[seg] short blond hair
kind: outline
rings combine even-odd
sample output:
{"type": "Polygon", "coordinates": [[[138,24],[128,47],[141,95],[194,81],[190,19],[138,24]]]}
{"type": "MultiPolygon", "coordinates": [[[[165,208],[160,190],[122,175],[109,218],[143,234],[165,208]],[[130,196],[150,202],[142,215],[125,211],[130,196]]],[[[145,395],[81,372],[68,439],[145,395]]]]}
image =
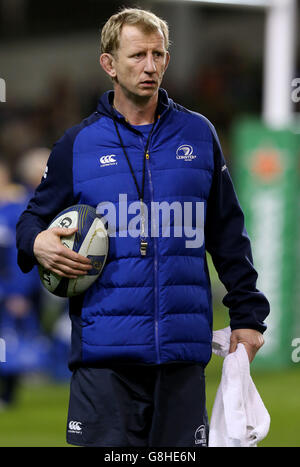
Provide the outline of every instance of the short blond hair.
{"type": "Polygon", "coordinates": [[[101,42],[100,49],[101,53],[110,53],[112,54],[117,51],[120,45],[120,38],[122,27],[125,25],[131,25],[140,27],[145,33],[151,33],[159,30],[163,33],[165,48],[167,51],[169,47],[169,30],[167,22],[163,20],[150,11],[137,8],[125,8],[109,18],[102,29],[101,36],[101,42]]]}

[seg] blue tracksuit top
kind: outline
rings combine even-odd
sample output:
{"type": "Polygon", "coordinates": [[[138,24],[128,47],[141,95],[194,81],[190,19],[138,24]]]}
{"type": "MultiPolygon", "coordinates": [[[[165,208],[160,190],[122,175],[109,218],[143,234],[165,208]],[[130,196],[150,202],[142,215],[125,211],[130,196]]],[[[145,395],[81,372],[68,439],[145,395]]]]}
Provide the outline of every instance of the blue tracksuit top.
{"type": "MultiPolygon", "coordinates": [[[[129,363],[158,364],[182,361],[199,362],[206,366],[211,356],[212,324],[212,302],[210,282],[206,260],[206,250],[210,253],[219,276],[228,291],[222,302],[229,308],[231,329],[250,328],[265,332],[264,320],[269,312],[269,303],[263,294],[256,289],[257,274],[253,266],[250,242],[244,224],[244,217],[232,184],[214,127],[206,118],[173,102],[164,90],[160,88],[156,122],[149,143],[149,157],[146,161],[144,202],[147,208],[149,227],[152,206],[165,202],[190,207],[192,215],[183,218],[191,225],[182,230],[183,235],[177,234],[174,210],[170,209],[169,235],[163,222],[156,222],[155,233],[148,232],[148,249],[145,258],[140,255],[140,237],[127,232],[131,221],[139,212],[128,211],[127,223],[116,216],[115,234],[110,236],[108,260],[101,276],[84,294],[70,299],[70,315],[72,322],[72,352],[69,364],[71,369],[78,365],[94,365],[110,363],[129,363]],[[193,240],[190,232],[198,232],[200,240],[197,247],[186,240],[193,240]],[[197,204],[204,222],[197,224],[197,204]]],[[[120,210],[120,204],[138,202],[138,193],[115,128],[116,122],[138,184],[142,186],[145,143],[142,134],[112,108],[113,90],[102,95],[95,113],[67,131],[54,146],[48,162],[47,172],[18,222],[17,230],[18,262],[23,272],[30,271],[36,262],[33,253],[33,245],[36,235],[47,227],[53,218],[63,209],[77,203],[90,205],[94,207],[111,203],[120,210]]]]}

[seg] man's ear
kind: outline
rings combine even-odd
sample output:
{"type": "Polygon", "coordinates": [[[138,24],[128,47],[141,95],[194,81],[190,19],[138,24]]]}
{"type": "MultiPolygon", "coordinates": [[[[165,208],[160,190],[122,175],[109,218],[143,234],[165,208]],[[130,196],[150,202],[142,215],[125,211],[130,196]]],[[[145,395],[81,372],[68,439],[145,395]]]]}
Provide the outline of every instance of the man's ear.
{"type": "Polygon", "coordinates": [[[170,55],[168,51],[166,53],[166,58],[165,67],[164,71],[166,71],[168,67],[170,59],[170,55]]]}
{"type": "Polygon", "coordinates": [[[103,69],[112,79],[116,78],[116,71],[114,66],[115,60],[113,56],[110,54],[108,53],[104,53],[100,55],[100,64],[103,69]]]}

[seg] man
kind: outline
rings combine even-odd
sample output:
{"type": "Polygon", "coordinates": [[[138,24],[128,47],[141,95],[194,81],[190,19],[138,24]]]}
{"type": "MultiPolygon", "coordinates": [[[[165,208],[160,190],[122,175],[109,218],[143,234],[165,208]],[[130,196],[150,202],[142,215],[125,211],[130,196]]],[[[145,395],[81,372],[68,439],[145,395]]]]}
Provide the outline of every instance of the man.
{"type": "MultiPolygon", "coordinates": [[[[72,354],[69,365],[73,372],[70,397],[67,436],[68,443],[89,446],[206,446],[208,426],[205,405],[204,369],[211,356],[212,322],[211,292],[205,253],[210,252],[219,275],[228,291],[223,303],[230,308],[232,334],[231,352],[239,342],[244,343],[251,361],[263,342],[264,320],[270,310],[267,300],[256,288],[257,274],[252,265],[250,242],[244,227],[244,219],[231,182],[214,128],[205,118],[174,103],[160,86],[169,61],[167,24],[152,13],[138,9],[125,9],[109,19],[102,31],[100,65],[113,81],[114,91],[107,92],[101,99],[96,112],[77,126],[70,129],[54,147],[48,163],[47,174],[20,219],[17,232],[20,266],[25,273],[38,262],[63,277],[73,278],[86,273],[90,267],[88,260],[62,246],[59,240],[60,236],[74,234],[74,229],[45,229],[55,215],[64,208],[76,203],[88,204],[99,208],[109,202],[121,209],[125,193],[128,213],[132,202],[140,205],[140,230],[138,236],[131,234],[129,218],[127,223],[118,216],[115,235],[111,235],[108,261],[99,280],[81,296],[70,300],[70,315],[72,322],[72,354]],[[154,202],[175,202],[183,207],[188,203],[197,203],[205,216],[205,239],[196,247],[186,243],[188,234],[178,237],[174,219],[170,221],[171,234],[164,237],[162,226],[156,224],[153,235],[147,235],[147,225],[154,202]]],[[[204,230],[192,219],[187,220],[195,232],[204,230]]]]}

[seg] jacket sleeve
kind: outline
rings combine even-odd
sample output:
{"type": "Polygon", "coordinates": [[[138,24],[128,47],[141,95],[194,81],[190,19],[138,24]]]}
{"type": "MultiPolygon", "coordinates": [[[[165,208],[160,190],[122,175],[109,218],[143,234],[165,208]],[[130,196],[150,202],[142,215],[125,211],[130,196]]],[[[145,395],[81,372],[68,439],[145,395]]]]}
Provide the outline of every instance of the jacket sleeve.
{"type": "Polygon", "coordinates": [[[18,221],[16,231],[16,237],[18,252],[18,265],[23,272],[29,272],[37,262],[33,253],[33,247],[36,236],[42,231],[46,229],[54,217],[63,209],[75,203],[73,192],[73,141],[67,132],[54,146],[49,158],[46,170],[41,182],[18,221]]]}
{"type": "Polygon", "coordinates": [[[264,321],[269,313],[269,303],[265,296],[255,287],[258,275],[254,268],[250,240],[245,227],[244,216],[236,195],[234,187],[214,128],[212,127],[214,151],[214,172],[212,184],[207,206],[205,229],[205,235],[206,249],[210,254],[219,277],[228,292],[223,299],[223,304],[229,308],[230,322],[231,329],[249,328],[258,330],[263,333],[266,329],[264,321]]]}

